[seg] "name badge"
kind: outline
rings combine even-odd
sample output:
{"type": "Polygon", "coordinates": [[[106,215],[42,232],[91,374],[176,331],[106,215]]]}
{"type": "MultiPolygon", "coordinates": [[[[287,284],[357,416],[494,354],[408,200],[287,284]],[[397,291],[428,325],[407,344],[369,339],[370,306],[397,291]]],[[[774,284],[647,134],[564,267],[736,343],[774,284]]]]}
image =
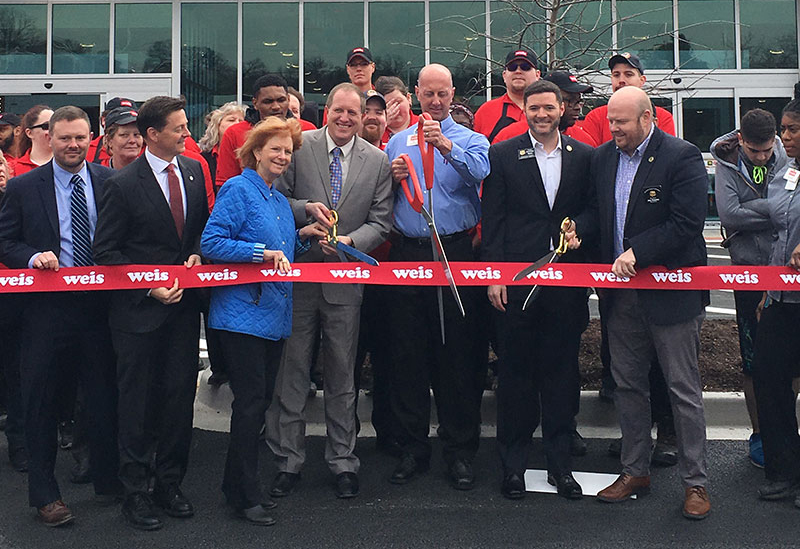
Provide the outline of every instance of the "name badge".
{"type": "Polygon", "coordinates": [[[418,145],[418,134],[416,132],[409,134],[407,137],[407,141],[406,146],[410,146],[409,147],[418,145]]]}
{"type": "Polygon", "coordinates": [[[532,148],[528,148],[524,149],[518,149],[518,160],[527,160],[535,157],[535,150],[532,148]]]}
{"type": "Polygon", "coordinates": [[[786,181],[785,189],[790,191],[794,191],[797,187],[798,181],[800,178],[800,170],[789,168],[786,173],[784,177],[786,181]]]}

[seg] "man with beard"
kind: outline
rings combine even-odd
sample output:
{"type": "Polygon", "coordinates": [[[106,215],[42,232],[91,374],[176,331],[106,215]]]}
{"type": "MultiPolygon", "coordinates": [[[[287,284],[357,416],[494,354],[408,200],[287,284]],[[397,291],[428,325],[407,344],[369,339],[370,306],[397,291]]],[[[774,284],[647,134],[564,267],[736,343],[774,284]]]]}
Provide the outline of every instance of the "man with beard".
{"type": "Polygon", "coordinates": [[[366,109],[362,117],[362,124],[360,136],[374,146],[382,150],[384,150],[387,143],[382,140],[386,127],[386,103],[385,98],[381,94],[374,90],[369,90],[366,94],[366,109]]]}
{"type": "Polygon", "coordinates": [[[10,164],[24,153],[21,149],[22,130],[20,117],[13,113],[7,112],[0,114],[0,151],[2,151],[6,161],[10,164]]]}

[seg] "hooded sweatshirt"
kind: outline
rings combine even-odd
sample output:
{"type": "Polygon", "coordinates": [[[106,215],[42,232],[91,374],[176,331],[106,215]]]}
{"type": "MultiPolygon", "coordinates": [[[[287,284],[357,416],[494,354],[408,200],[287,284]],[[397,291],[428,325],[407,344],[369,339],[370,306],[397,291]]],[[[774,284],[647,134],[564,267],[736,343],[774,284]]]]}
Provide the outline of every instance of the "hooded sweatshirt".
{"type": "Polygon", "coordinates": [[[715,181],[715,192],[717,207],[721,222],[730,240],[729,251],[733,265],[768,265],[775,234],[767,202],[768,186],[775,176],[785,167],[788,159],[780,139],[776,137],[773,155],[767,163],[767,173],[760,185],[755,183],[752,175],[753,166],[740,148],[736,130],[715,139],[710,148],[710,153],[717,162],[715,181]]]}

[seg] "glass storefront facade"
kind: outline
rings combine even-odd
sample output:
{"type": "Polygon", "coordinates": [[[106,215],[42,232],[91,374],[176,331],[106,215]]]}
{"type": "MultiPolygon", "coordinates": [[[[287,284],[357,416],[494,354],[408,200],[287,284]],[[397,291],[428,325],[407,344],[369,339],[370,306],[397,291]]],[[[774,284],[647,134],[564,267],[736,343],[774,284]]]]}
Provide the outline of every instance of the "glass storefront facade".
{"type": "Polygon", "coordinates": [[[674,113],[679,135],[705,148],[711,136],[733,128],[739,116],[748,109],[761,105],[778,113],[798,78],[798,0],[590,0],[574,2],[569,10],[549,14],[532,0],[287,0],[265,1],[243,0],[85,0],[0,2],[0,70],[4,75],[5,93],[81,93],[82,83],[93,84],[86,92],[104,94],[96,87],[110,81],[109,94],[131,87],[131,95],[147,97],[148,90],[185,95],[194,133],[202,131],[205,113],[229,100],[249,101],[255,79],[266,72],[278,72],[310,100],[324,103],[328,89],[347,78],[344,66],[346,52],[355,45],[368,45],[376,59],[376,75],[396,74],[413,89],[419,69],[430,61],[446,64],[453,72],[457,96],[474,107],[503,92],[500,73],[506,52],[522,43],[536,52],[545,67],[569,67],[594,84],[599,93],[589,104],[602,103],[609,90],[606,60],[611,51],[631,51],[645,62],[649,92],[674,113]]]}

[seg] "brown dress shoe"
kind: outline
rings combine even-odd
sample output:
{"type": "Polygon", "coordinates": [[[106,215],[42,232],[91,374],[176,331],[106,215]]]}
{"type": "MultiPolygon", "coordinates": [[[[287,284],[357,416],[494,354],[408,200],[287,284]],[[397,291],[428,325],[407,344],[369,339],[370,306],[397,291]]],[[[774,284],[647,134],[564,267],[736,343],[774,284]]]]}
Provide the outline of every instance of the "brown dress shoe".
{"type": "Polygon", "coordinates": [[[683,510],[683,516],[689,519],[696,520],[701,520],[706,518],[710,512],[711,508],[710,500],[706,489],[702,486],[696,486],[686,489],[683,510]]]}
{"type": "Polygon", "coordinates": [[[46,526],[53,527],[64,525],[72,522],[74,517],[71,511],[64,502],[60,500],[56,500],[38,509],[38,517],[46,526]]]}
{"type": "Polygon", "coordinates": [[[650,488],[650,476],[645,476],[635,477],[628,474],[622,473],[611,485],[600,491],[597,495],[597,499],[604,502],[612,503],[616,503],[624,501],[635,495],[643,495],[649,492],[650,488]]]}

